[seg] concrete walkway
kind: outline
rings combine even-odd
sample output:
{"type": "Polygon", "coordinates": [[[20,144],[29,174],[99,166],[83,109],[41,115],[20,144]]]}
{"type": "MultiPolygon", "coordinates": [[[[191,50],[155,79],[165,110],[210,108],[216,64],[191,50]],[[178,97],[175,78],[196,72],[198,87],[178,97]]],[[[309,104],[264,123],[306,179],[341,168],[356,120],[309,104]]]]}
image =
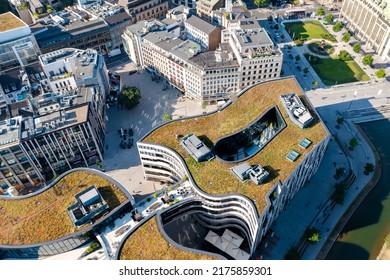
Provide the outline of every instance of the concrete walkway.
{"type": "MultiPolygon", "coordinates": [[[[390,118],[390,111],[378,110],[386,106],[386,96],[376,94],[376,85],[366,86],[371,88],[365,92],[373,96],[364,98],[359,95],[359,101],[352,94],[352,100],[345,101],[347,94],[341,95],[337,92],[337,98],[328,99],[329,91],[324,90],[309,94],[313,103],[333,136],[333,141],[331,141],[318,171],[307,185],[297,195],[281,214],[272,226],[274,237],[268,237],[269,242],[267,248],[262,247],[258,253],[265,259],[283,259],[289,248],[295,245],[299,246],[306,227],[314,225],[321,231],[321,241],[315,245],[306,245],[302,253],[302,259],[323,259],[344,224],[338,222],[344,217],[350,205],[354,202],[354,207],[360,203],[354,200],[359,196],[364,198],[365,188],[368,184],[374,185],[371,180],[379,177],[377,172],[368,176],[363,174],[365,163],[373,163],[376,167],[380,166],[371,148],[354,124],[356,122],[370,121],[377,119],[390,118]],[[343,204],[337,204],[334,208],[324,207],[324,203],[328,200],[333,191],[334,179],[331,174],[336,169],[332,165],[335,161],[339,167],[339,162],[346,164],[346,160],[356,177],[355,181],[346,192],[343,204]],[[350,138],[358,137],[359,144],[352,152],[348,149],[350,138]],[[338,116],[345,116],[345,123],[336,129],[338,116]],[[349,112],[353,110],[356,114],[350,115],[342,112],[349,112]],[[336,225],[340,225],[335,231],[331,231],[336,225]],[[339,138],[338,144],[334,139],[339,138]],[[355,100],[355,105],[351,104],[355,100]],[[378,108],[375,113],[374,108],[378,108]]],[[[347,221],[347,215],[342,221],[347,221]]]]}

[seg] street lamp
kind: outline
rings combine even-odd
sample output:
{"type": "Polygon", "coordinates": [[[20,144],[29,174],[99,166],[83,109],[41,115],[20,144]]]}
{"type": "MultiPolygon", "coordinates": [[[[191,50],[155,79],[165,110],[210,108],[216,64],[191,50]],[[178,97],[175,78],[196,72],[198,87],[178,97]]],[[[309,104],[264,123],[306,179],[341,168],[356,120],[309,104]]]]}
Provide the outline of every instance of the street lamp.
{"type": "Polygon", "coordinates": [[[354,99],[352,99],[348,107],[347,111],[349,111],[350,107],[351,107],[352,103],[356,97],[357,96],[357,92],[355,89],[354,94],[354,99]]]}

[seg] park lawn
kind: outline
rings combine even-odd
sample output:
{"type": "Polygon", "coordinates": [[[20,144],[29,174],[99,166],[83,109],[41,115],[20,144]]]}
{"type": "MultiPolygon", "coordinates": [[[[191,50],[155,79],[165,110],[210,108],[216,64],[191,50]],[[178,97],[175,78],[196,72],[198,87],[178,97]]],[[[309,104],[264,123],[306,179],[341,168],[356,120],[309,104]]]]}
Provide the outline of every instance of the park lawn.
{"type": "Polygon", "coordinates": [[[291,38],[299,38],[303,37],[305,40],[316,39],[321,39],[323,38],[322,34],[330,34],[323,26],[319,21],[315,20],[311,21],[299,22],[285,23],[284,23],[286,30],[290,35],[291,38]]]}
{"type": "Polygon", "coordinates": [[[368,75],[361,69],[355,61],[344,61],[337,58],[335,59],[327,59],[317,58],[317,62],[309,61],[311,65],[319,76],[325,85],[329,86],[331,85],[347,83],[361,81],[368,81],[369,79],[368,75]]]}

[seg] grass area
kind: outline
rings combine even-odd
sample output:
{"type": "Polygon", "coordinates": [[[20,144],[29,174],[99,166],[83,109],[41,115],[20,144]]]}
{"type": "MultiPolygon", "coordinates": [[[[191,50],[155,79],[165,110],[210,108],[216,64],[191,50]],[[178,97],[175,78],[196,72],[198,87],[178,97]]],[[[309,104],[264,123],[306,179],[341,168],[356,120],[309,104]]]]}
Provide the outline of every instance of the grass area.
{"type": "Polygon", "coordinates": [[[267,193],[278,180],[284,181],[305,156],[301,156],[296,162],[291,162],[286,159],[286,155],[293,149],[297,151],[302,151],[297,144],[305,137],[314,142],[304,153],[307,153],[326,136],[326,131],[317,118],[311,128],[301,129],[290,120],[280,100],[280,95],[293,92],[303,98],[302,92],[295,79],[290,78],[276,81],[266,82],[255,87],[240,96],[237,101],[219,113],[170,123],[154,131],[143,140],[147,142],[156,143],[167,146],[177,151],[184,159],[198,187],[207,193],[219,195],[224,194],[241,194],[253,199],[260,213],[266,205],[265,197],[267,193]],[[237,179],[229,169],[236,164],[223,163],[216,159],[208,162],[196,163],[194,159],[186,153],[177,140],[175,134],[184,135],[193,133],[201,138],[205,135],[212,144],[222,137],[238,131],[251,123],[263,113],[276,104],[278,107],[287,125],[270,143],[248,161],[249,164],[259,164],[267,169],[270,173],[270,179],[259,187],[250,180],[244,183],[237,179]]]}
{"type": "Polygon", "coordinates": [[[26,25],[18,18],[11,13],[0,14],[0,32],[2,32],[16,28],[22,27],[26,25]]]}
{"type": "Polygon", "coordinates": [[[177,248],[166,240],[160,232],[155,217],[154,217],[140,227],[131,235],[127,239],[122,248],[120,256],[120,260],[217,260],[217,258],[204,254],[198,254],[182,250],[177,248]],[[145,246],[145,240],[152,246],[145,246]]]}
{"type": "Polygon", "coordinates": [[[115,208],[128,199],[127,196],[118,188],[105,179],[97,175],[86,172],[75,172],[68,175],[51,188],[44,192],[33,197],[20,200],[0,200],[0,211],[1,215],[0,224],[0,243],[9,245],[32,244],[54,240],[68,235],[81,229],[76,229],[67,213],[67,208],[71,205],[75,203],[75,194],[76,194],[92,185],[96,186],[108,204],[111,210],[115,208]]]}
{"type": "Polygon", "coordinates": [[[324,84],[329,86],[331,85],[347,83],[361,81],[367,81],[371,78],[363,71],[355,61],[344,61],[340,59],[336,58],[335,59],[329,58],[328,59],[311,56],[309,61],[309,55],[305,54],[306,57],[311,65],[324,83],[324,84]]]}
{"type": "Polygon", "coordinates": [[[327,31],[319,21],[315,20],[311,21],[299,22],[284,23],[286,30],[289,34],[292,39],[293,37],[293,40],[300,39],[302,38],[304,42],[305,41],[313,39],[326,39],[335,40],[333,36],[327,31]]]}

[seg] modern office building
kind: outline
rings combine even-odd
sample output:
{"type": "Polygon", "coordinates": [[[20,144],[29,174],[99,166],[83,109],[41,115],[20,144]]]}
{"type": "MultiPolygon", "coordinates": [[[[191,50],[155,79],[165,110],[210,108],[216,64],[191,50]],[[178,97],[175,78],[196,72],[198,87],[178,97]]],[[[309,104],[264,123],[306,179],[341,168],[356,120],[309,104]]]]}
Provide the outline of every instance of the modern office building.
{"type": "MultiPolygon", "coordinates": [[[[258,84],[242,92],[234,103],[211,115],[181,120],[166,124],[153,130],[137,143],[145,178],[150,180],[172,184],[180,183],[188,179],[196,195],[174,205],[158,214],[161,221],[160,231],[169,223],[190,216],[199,223],[193,223],[194,227],[201,225],[205,233],[212,231],[221,235],[226,228],[244,239],[240,248],[249,255],[253,253],[279,214],[317,170],[325,151],[330,135],[316,114],[312,125],[305,129],[298,128],[283,112],[281,95],[292,92],[296,94],[311,112],[315,110],[308,102],[296,80],[292,78],[285,78],[258,84]],[[214,152],[216,158],[203,162],[194,161],[193,154],[181,148],[181,136],[185,138],[194,131],[208,141],[206,147],[214,152]],[[308,138],[313,143],[293,162],[286,158],[292,146],[298,146],[299,140],[308,138]],[[230,171],[235,163],[235,172],[230,171]]],[[[211,245],[201,248],[208,251],[211,245]]],[[[195,141],[195,145],[200,145],[199,141],[195,141]]],[[[186,247],[192,248],[187,242],[186,247]]],[[[169,232],[163,233],[169,236],[169,232]]],[[[224,252],[218,251],[224,256],[224,252]]]]}
{"type": "Polygon", "coordinates": [[[19,76],[23,74],[18,72],[20,67],[22,68],[37,62],[40,51],[37,43],[28,26],[22,21],[10,12],[0,15],[0,74],[5,76],[2,77],[3,82],[0,87],[0,110],[3,112],[7,104],[7,100],[11,100],[16,99],[20,89],[16,82],[5,83],[7,74],[3,74],[6,72],[10,73],[10,71],[17,71],[19,76]]]}
{"type": "Polygon", "coordinates": [[[164,18],[168,10],[168,0],[119,0],[117,5],[124,7],[127,12],[138,21],[142,20],[146,20],[154,18],[156,19],[160,19],[164,18]]]}
{"type": "MultiPolygon", "coordinates": [[[[162,77],[170,84],[183,92],[191,99],[209,104],[228,100],[240,90],[257,82],[279,77],[282,65],[282,52],[276,48],[267,34],[259,25],[255,19],[244,19],[233,22],[229,28],[222,31],[222,42],[214,51],[201,52],[202,46],[195,41],[178,37],[179,28],[171,28],[157,21],[142,21],[128,27],[123,36],[124,49],[138,66],[145,68],[153,74],[162,77]]],[[[193,37],[202,38],[195,40],[200,41],[210,36],[204,32],[200,33],[201,27],[194,28],[192,24],[187,25],[193,37]]]]}
{"type": "Polygon", "coordinates": [[[0,119],[4,120],[8,113],[7,105],[26,98],[30,88],[23,71],[23,67],[31,65],[37,62],[40,51],[37,43],[28,26],[11,12],[0,15],[0,119]]]}
{"type": "Polygon", "coordinates": [[[95,49],[104,54],[107,53],[108,49],[111,47],[112,41],[110,33],[110,27],[103,19],[95,17],[91,17],[85,12],[73,7],[71,7],[41,19],[31,26],[30,27],[38,43],[40,49],[42,53],[45,53],[58,50],[64,48],[73,48],[86,49],[90,48],[95,49]]]}
{"type": "MultiPolygon", "coordinates": [[[[103,57],[95,50],[80,50],[68,48],[41,55],[39,59],[40,65],[28,66],[25,70],[25,79],[30,80],[31,76],[36,78],[42,93],[35,97],[29,96],[24,103],[19,102],[20,106],[12,111],[12,118],[3,122],[1,150],[9,157],[13,156],[11,163],[5,157],[2,164],[4,170],[2,179],[7,186],[32,185],[44,180],[48,180],[72,168],[92,165],[103,160],[106,117],[105,113],[106,95],[109,90],[109,80],[103,57]],[[12,156],[15,150],[16,154],[12,156]]],[[[5,76],[13,83],[18,83],[18,78],[13,82],[12,77],[5,76]]],[[[5,83],[2,76],[0,80],[1,84],[5,83]]]]}
{"type": "Polygon", "coordinates": [[[353,32],[355,36],[366,43],[376,51],[384,61],[390,61],[390,1],[386,0],[381,1],[367,0],[344,0],[339,14],[346,24],[347,28],[353,32]]]}
{"type": "Polygon", "coordinates": [[[122,46],[122,40],[121,36],[128,25],[129,26],[136,20],[133,18],[126,12],[122,6],[116,5],[112,5],[106,2],[104,6],[96,2],[90,5],[90,1],[86,1],[87,6],[83,6],[85,11],[93,17],[99,18],[105,21],[109,27],[109,31],[111,38],[111,42],[106,45],[107,51],[111,51],[113,49],[118,48],[122,46]]]}

